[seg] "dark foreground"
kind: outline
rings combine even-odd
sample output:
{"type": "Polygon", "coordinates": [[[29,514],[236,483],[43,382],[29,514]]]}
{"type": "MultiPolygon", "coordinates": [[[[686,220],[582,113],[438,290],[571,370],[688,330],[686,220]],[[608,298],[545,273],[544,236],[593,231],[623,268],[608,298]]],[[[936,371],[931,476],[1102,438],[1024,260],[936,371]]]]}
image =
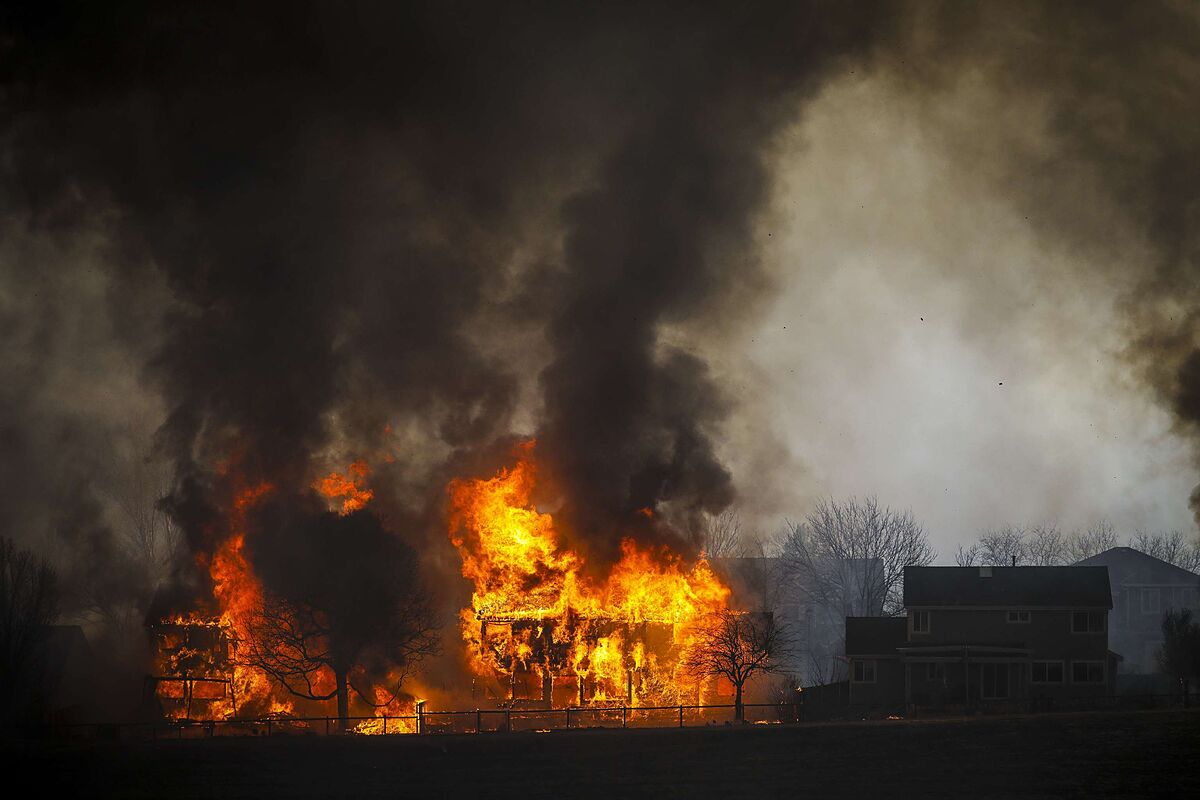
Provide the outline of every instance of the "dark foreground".
{"type": "Polygon", "coordinates": [[[237,798],[382,796],[434,798],[573,797],[809,797],[1200,797],[1200,710],[1109,713],[940,721],[855,723],[778,727],[619,731],[609,730],[448,736],[330,737],[164,741],[135,744],[97,743],[4,743],[7,784],[37,786],[36,796],[187,797],[237,798]]]}

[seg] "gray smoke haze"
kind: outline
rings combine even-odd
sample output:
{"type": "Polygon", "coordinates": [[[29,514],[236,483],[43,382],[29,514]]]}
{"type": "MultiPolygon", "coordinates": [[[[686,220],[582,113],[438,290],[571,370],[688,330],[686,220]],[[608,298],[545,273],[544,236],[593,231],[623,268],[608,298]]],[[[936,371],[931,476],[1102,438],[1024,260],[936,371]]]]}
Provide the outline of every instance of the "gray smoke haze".
{"type": "Polygon", "coordinates": [[[922,5],[887,51],[828,82],[774,149],[775,195],[756,238],[780,288],[777,304],[740,341],[726,381],[743,388],[755,411],[737,424],[761,437],[764,418],[798,463],[791,484],[768,483],[749,506],[787,512],[802,494],[879,493],[885,501],[914,508],[945,555],[980,528],[1004,519],[1055,521],[1069,529],[1109,518],[1119,529],[1192,527],[1185,499],[1195,479],[1194,377],[1187,372],[1195,344],[1195,178],[1200,71],[1197,13],[1190,5],[1027,4],[922,5]]]}
{"type": "MultiPolygon", "coordinates": [[[[446,479],[498,467],[515,437],[537,436],[551,503],[587,550],[603,561],[624,534],[682,544],[681,530],[734,502],[763,527],[829,493],[872,492],[926,520],[944,552],[979,526],[1051,517],[1071,526],[1105,514],[1129,526],[1178,526],[1194,472],[1200,413],[1195,284],[1200,77],[1196,12],[1190,5],[783,3],[740,9],[665,3],[648,9],[502,8],[462,5],[103,6],[49,3],[4,13],[1,297],[2,528],[25,541],[85,536],[91,553],[122,552],[122,485],[147,462],[173,475],[166,507],[194,550],[210,550],[227,497],[222,464],[300,496],[315,477],[363,456],[372,464],[377,513],[423,545],[427,567],[454,567],[439,519],[446,479]]],[[[254,557],[272,560],[268,536],[254,557]]]]}

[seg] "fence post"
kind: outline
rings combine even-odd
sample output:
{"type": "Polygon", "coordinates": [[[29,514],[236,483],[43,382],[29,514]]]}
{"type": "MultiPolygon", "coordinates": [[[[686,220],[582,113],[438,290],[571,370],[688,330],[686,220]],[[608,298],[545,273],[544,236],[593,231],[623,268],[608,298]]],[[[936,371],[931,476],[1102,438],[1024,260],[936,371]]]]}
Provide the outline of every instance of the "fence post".
{"type": "Polygon", "coordinates": [[[507,733],[511,733],[511,709],[505,708],[505,729],[507,733]]]}
{"type": "Polygon", "coordinates": [[[625,705],[622,708],[622,727],[624,730],[627,726],[627,713],[628,709],[625,705]]]}
{"type": "Polygon", "coordinates": [[[270,737],[272,733],[272,720],[268,716],[267,723],[267,736],[270,737]]]}
{"type": "Polygon", "coordinates": [[[328,736],[330,733],[330,718],[327,716],[325,719],[325,734],[328,736]]]}
{"type": "Polygon", "coordinates": [[[424,705],[424,701],[420,701],[416,703],[417,725],[417,730],[418,734],[424,734],[425,730],[424,715],[423,711],[424,705]]]}
{"type": "Polygon", "coordinates": [[[383,716],[383,728],[382,732],[385,736],[387,734],[388,720],[386,713],[383,716]]]}
{"type": "Polygon", "coordinates": [[[681,704],[679,707],[679,727],[682,728],[684,727],[684,715],[683,717],[684,708],[681,704]]]}
{"type": "Polygon", "coordinates": [[[481,711],[478,709],[476,709],[475,716],[475,733],[477,734],[481,732],[481,711]]]}
{"type": "Polygon", "coordinates": [[[567,707],[565,710],[566,718],[566,729],[570,730],[571,726],[571,708],[567,707]]]}

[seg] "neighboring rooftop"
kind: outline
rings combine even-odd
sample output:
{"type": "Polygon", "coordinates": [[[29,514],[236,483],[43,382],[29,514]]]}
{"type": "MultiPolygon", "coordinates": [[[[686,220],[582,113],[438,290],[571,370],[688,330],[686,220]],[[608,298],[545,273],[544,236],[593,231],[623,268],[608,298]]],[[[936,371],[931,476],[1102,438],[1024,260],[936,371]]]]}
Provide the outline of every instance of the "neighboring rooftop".
{"type": "Polygon", "coordinates": [[[1107,566],[1090,566],[944,567],[940,566],[928,567],[909,566],[904,569],[904,607],[976,606],[1027,607],[1033,606],[1111,608],[1112,600],[1107,566]]]}
{"type": "Polygon", "coordinates": [[[907,635],[907,617],[847,617],[845,622],[846,626],[845,637],[845,652],[847,656],[883,655],[894,654],[899,646],[905,644],[907,635]]]}
{"type": "Polygon", "coordinates": [[[1120,568],[1123,583],[1174,583],[1195,585],[1200,582],[1200,575],[1133,548],[1129,547],[1114,547],[1078,562],[1074,566],[1100,566],[1120,568]]]}

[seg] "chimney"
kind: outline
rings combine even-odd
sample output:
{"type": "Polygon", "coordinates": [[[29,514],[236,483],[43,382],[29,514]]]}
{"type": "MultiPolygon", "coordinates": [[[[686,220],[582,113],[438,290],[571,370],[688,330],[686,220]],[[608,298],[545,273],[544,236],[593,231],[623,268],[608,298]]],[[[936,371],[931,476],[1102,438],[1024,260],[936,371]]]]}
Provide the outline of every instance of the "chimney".
{"type": "Polygon", "coordinates": [[[1015,567],[1017,565],[1016,560],[1017,562],[1017,558],[1015,554],[1012,554],[1011,558],[1012,560],[1011,566],[1015,567]]]}

